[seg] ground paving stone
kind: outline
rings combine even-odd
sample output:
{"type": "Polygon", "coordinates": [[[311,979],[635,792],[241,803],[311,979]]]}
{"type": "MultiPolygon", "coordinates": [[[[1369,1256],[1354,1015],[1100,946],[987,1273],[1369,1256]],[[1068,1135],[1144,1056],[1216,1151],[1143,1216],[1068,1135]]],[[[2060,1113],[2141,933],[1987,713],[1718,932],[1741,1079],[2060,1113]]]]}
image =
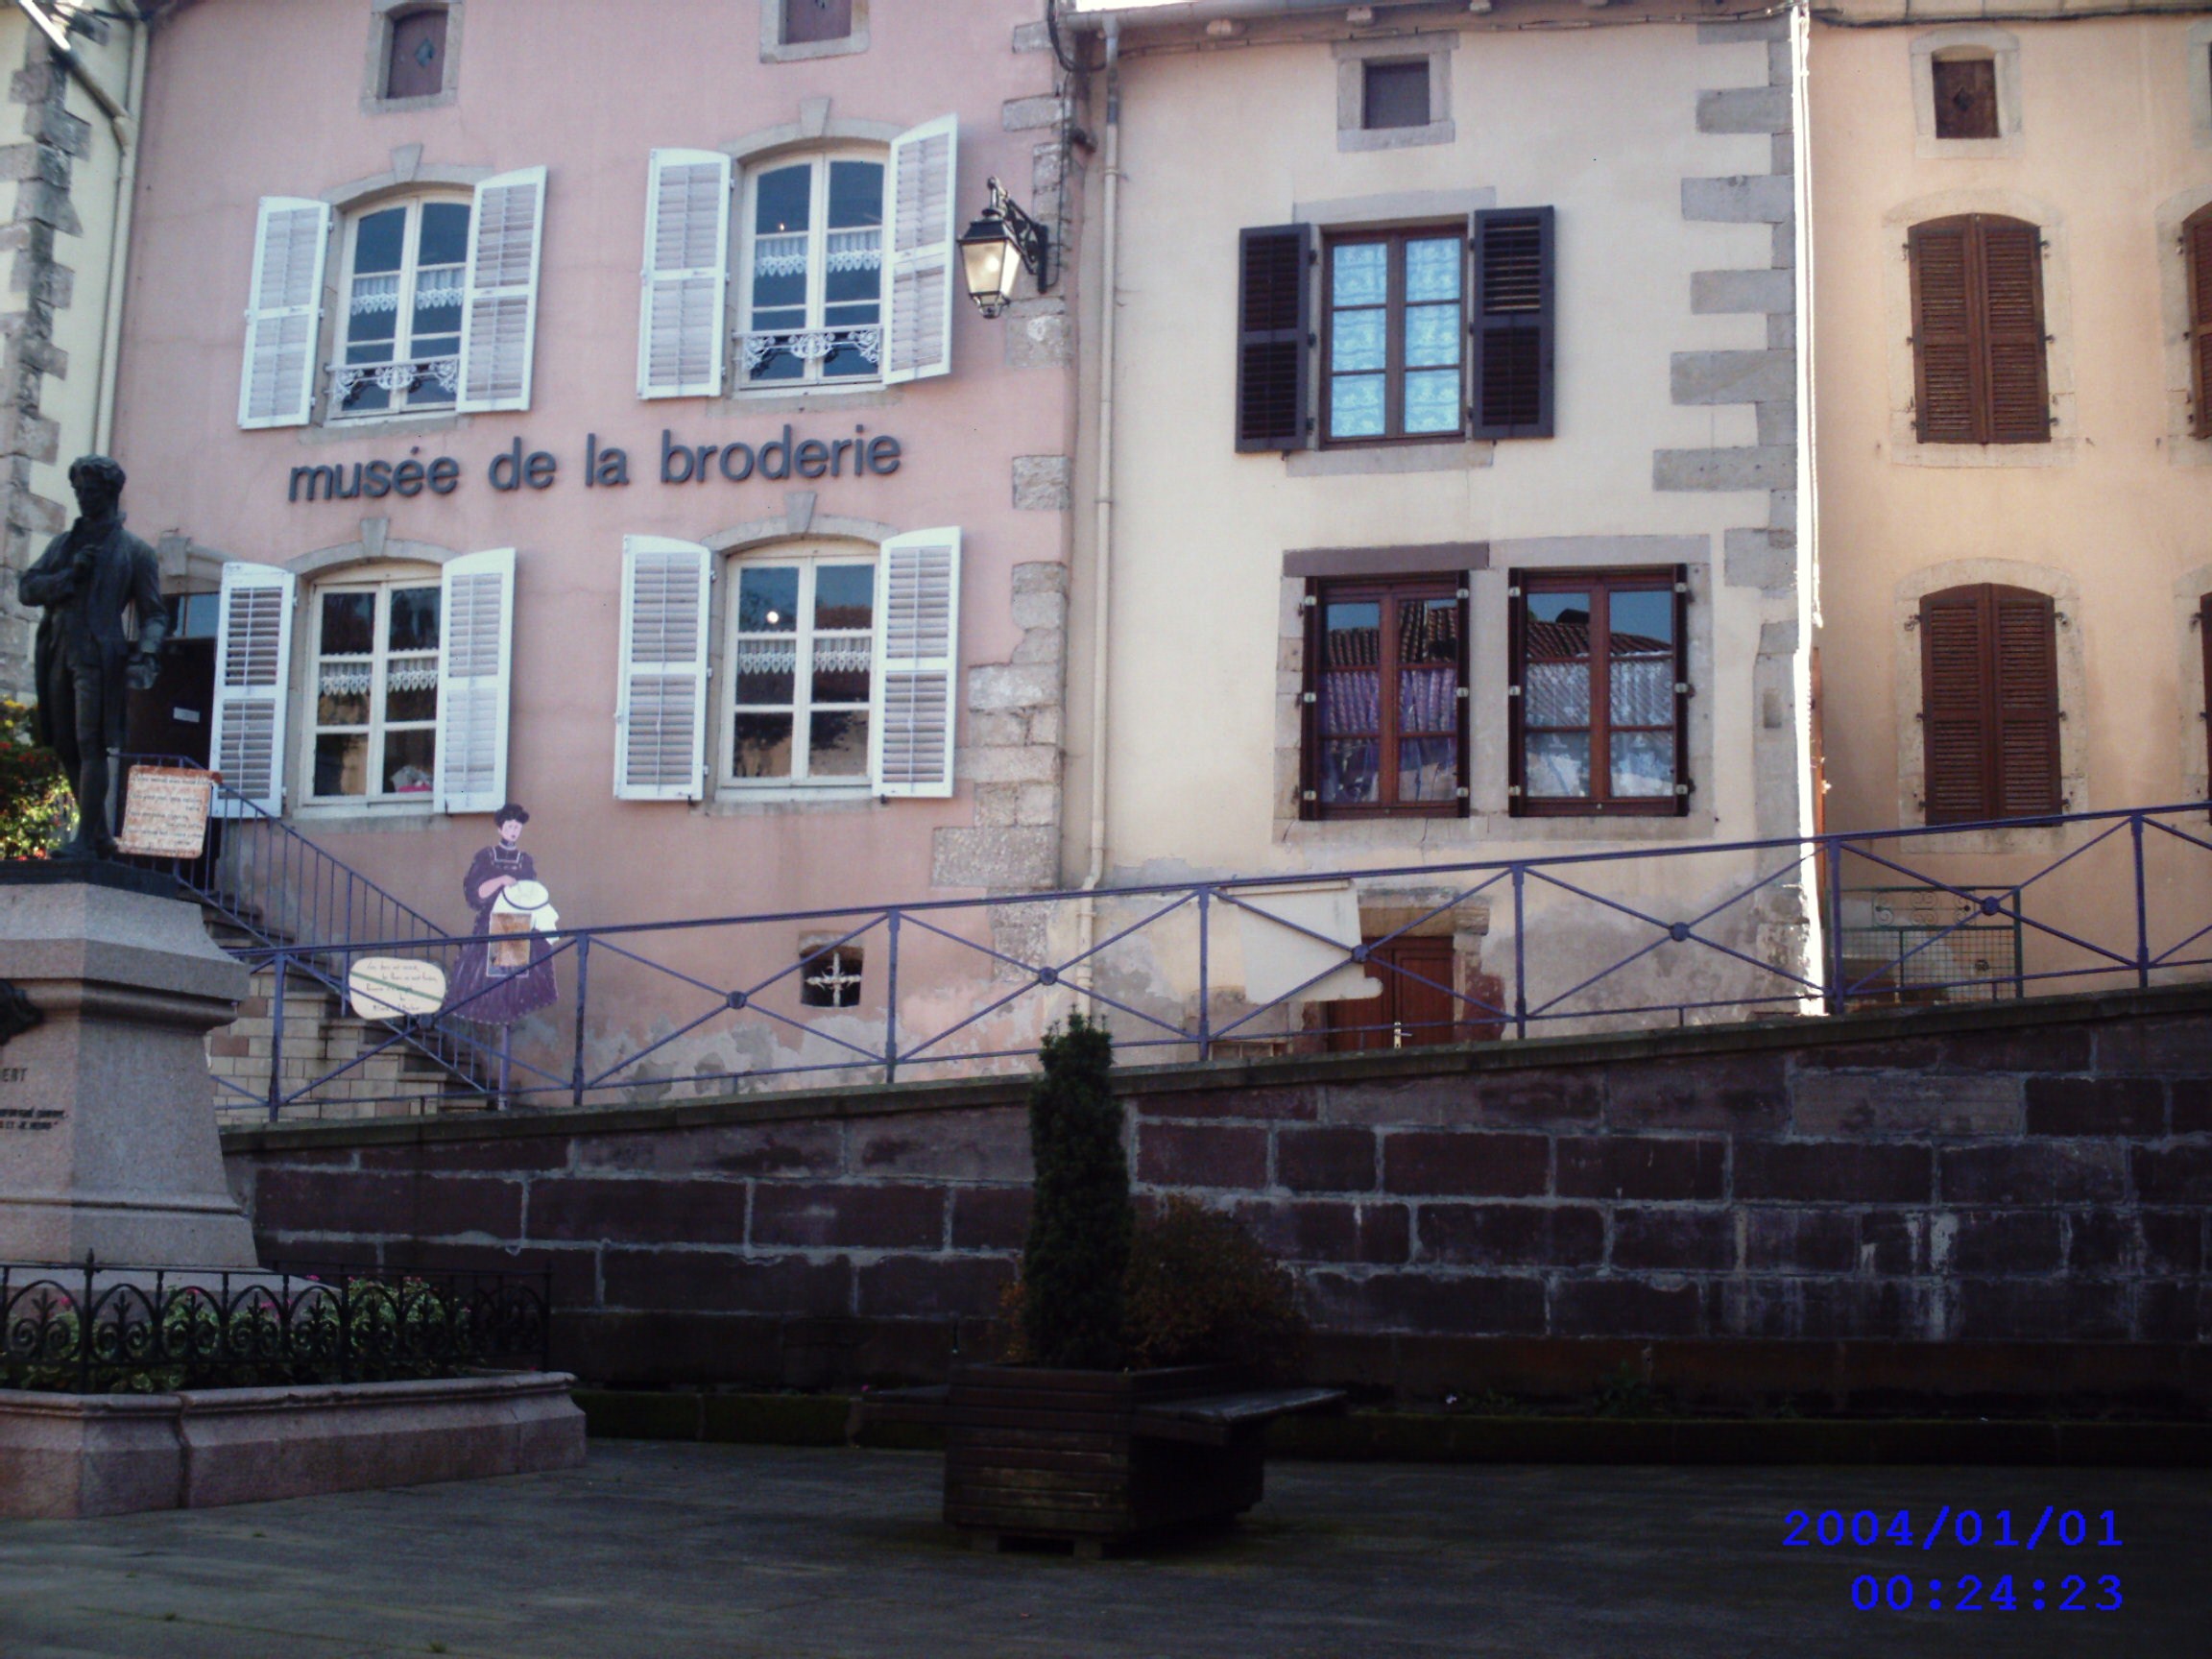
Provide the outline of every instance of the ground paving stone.
{"type": "Polygon", "coordinates": [[[2200,1471],[1464,1467],[1274,1463],[1265,1502],[1230,1535],[1105,1563],[969,1551],[936,1523],[941,1462],[934,1455],[597,1441],[587,1468],[556,1474],[85,1523],[0,1523],[0,1659],[380,1659],[442,1652],[469,1659],[630,1659],[1123,1655],[1168,1659],[1414,1655],[1603,1655],[1606,1659],[2035,1656],[2096,1653],[2171,1659],[2206,1652],[2200,1543],[2212,1530],[2212,1493],[2200,1471]],[[1989,1539],[2005,1507],[2021,1541],[2046,1506],[2116,1514],[2121,1549],[2020,1549],[1784,1548],[1788,1510],[1908,1511],[1923,1536],[1941,1507],[1977,1510],[1989,1539]],[[1863,1572],[1944,1582],[1943,1612],[1854,1612],[1850,1583],[1863,1572]],[[2121,1576],[2120,1612],[2057,1612],[2056,1585],[2067,1574],[2121,1576]],[[2011,1573],[2020,1611],[1952,1612],[1959,1575],[2011,1573]],[[2046,1611],[2030,1608],[2033,1577],[2046,1579],[2046,1611]]]}

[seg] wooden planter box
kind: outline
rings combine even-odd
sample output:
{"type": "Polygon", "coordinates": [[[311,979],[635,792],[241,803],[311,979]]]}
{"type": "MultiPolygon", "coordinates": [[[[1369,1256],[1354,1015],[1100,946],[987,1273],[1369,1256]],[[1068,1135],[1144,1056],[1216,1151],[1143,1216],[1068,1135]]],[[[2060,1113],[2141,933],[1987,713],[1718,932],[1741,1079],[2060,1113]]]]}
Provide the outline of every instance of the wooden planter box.
{"type": "Polygon", "coordinates": [[[1257,1503],[1262,1495],[1264,1424],[1274,1409],[1244,1417],[1212,1408],[1205,1420],[1178,1414],[1175,1407],[1205,1401],[1209,1408],[1259,1397],[1238,1393],[1247,1378],[1236,1367],[1193,1366],[1137,1372],[1061,1370],[1014,1366],[963,1366],[955,1369],[936,1415],[947,1429],[944,1518],[990,1547],[1010,1539],[1065,1540],[1090,1554],[1150,1531],[1229,1520],[1257,1503]]]}

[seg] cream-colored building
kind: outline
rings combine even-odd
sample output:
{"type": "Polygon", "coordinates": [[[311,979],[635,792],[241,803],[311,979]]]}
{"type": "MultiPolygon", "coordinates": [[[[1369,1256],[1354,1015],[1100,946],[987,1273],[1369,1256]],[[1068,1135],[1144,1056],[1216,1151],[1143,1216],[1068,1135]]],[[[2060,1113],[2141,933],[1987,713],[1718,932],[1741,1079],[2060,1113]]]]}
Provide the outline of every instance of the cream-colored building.
{"type": "MultiPolygon", "coordinates": [[[[1438,866],[1796,836],[1809,830],[1810,537],[1803,522],[1796,81],[1802,42],[1787,13],[1681,22],[1670,9],[1521,1],[1356,5],[1194,3],[1085,8],[1078,22],[1096,64],[1087,123],[1103,149],[1090,171],[1091,293],[1112,302],[1087,314],[1079,542],[1073,601],[1066,868],[1116,884],[1361,870],[1355,885],[1362,937],[1412,951],[1408,974],[1470,998],[1442,1016],[1364,1001],[1384,1041],[1446,1036],[1438,1018],[1481,1031],[1525,998],[1533,1036],[1605,1006],[1790,999],[1789,979],[1817,945],[1807,884],[1748,852],[1555,870],[1641,918],[1529,876],[1518,940],[1511,882],[1438,866]],[[1576,998],[1562,994],[1657,939],[1662,946],[1576,998]],[[1666,934],[1678,920],[1742,956],[1666,934]]],[[[1113,981],[1143,1006],[1189,1009],[1195,995],[1193,940],[1162,941],[1113,981]]],[[[1241,1019],[1235,928],[1217,928],[1209,981],[1220,1024],[1241,1019]]],[[[1283,1007],[1238,1033],[1310,1028],[1318,1011],[1283,1007]]]]}
{"type": "MultiPolygon", "coordinates": [[[[2077,19],[1937,22],[1886,0],[1852,0],[1810,35],[1810,108],[1821,670],[1828,827],[1848,831],[2194,802],[2207,795],[2204,613],[2212,583],[2212,404],[2202,346],[2212,331],[2212,23],[2174,6],[2077,19]]],[[[1890,848],[1914,877],[1851,861],[1843,890],[1939,881],[2002,888],[2023,883],[2106,826],[1952,832],[1890,848]]],[[[2126,828],[2111,842],[2027,888],[2027,914],[2130,959],[2138,947],[2126,828]]],[[[2151,830],[2145,896],[2152,955],[2167,949],[2166,920],[2201,911],[2212,856],[2151,830]]],[[[2099,965],[2097,955],[2029,926],[2019,965],[2031,974],[2099,965]]],[[[2000,931],[1989,971],[2001,978],[2011,950],[2000,931]]],[[[1861,902],[1845,927],[1881,919],[1861,902]]]]}
{"type": "Polygon", "coordinates": [[[9,575],[0,584],[0,694],[28,696],[35,617],[16,605],[13,578],[75,515],[65,469],[76,455],[108,447],[112,430],[122,270],[144,61],[143,29],[123,16],[132,7],[101,7],[79,0],[26,0],[0,12],[0,247],[5,250],[6,278],[0,289],[0,383],[6,403],[0,430],[0,560],[9,575]]]}

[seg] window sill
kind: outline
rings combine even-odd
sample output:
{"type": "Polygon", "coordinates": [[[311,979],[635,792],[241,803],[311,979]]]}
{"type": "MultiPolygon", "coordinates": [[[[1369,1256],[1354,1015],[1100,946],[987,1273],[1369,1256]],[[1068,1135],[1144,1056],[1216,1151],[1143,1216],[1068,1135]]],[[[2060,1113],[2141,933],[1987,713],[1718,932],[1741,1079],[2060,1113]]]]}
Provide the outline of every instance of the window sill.
{"type": "Polygon", "coordinates": [[[409,802],[373,806],[333,803],[313,803],[298,805],[284,815],[288,821],[301,826],[312,825],[320,832],[337,834],[397,830],[419,831],[451,821],[450,815],[439,812],[429,800],[420,804],[409,802]]]}
{"type": "Polygon", "coordinates": [[[1971,138],[1945,139],[1923,134],[1916,139],[1916,158],[1973,160],[2016,157],[2022,151],[2021,135],[2015,132],[1991,138],[1971,138]]]}
{"type": "Polygon", "coordinates": [[[1286,846],[1312,848],[1332,856],[1355,850],[1448,852],[1493,856],[1501,847],[1516,844],[1557,842],[1604,845],[1630,842],[1712,840],[1719,829],[1711,813],[1694,807],[1686,816],[1658,816],[1512,818],[1502,810],[1451,819],[1381,817],[1311,821],[1277,818],[1278,836],[1286,846]]]}
{"type": "Polygon", "coordinates": [[[369,115],[417,112],[448,106],[457,102],[457,88],[449,87],[437,93],[398,97],[389,97],[366,95],[361,100],[362,113],[369,115]]]}
{"type": "MultiPolygon", "coordinates": [[[[760,60],[767,63],[782,63],[812,60],[825,58],[859,54],[867,51],[870,43],[868,30],[856,22],[853,34],[841,38],[787,44],[764,40],[760,49],[760,60]]],[[[765,5],[774,0],[764,0],[765,5]]]]}
{"type": "Polygon", "coordinates": [[[1956,469],[2046,468],[2072,465],[2076,459],[2074,439],[2056,435],[2047,442],[2031,444],[1975,445],[1923,444],[1914,438],[1893,438],[1889,458],[1896,465],[1956,469]]]}
{"type": "Polygon", "coordinates": [[[1455,143],[1455,124],[1448,119],[1415,127],[1370,129],[1339,129],[1336,149],[1341,153],[1390,151],[1407,148],[1455,143]]]}
{"type": "Polygon", "coordinates": [[[728,394],[720,400],[732,413],[796,414],[835,411],[840,412],[894,407],[902,400],[902,389],[874,381],[835,387],[819,384],[797,389],[741,387],[728,394]]]}
{"type": "Polygon", "coordinates": [[[1285,453],[1285,474],[1290,478],[1457,471],[1491,467],[1497,445],[1488,441],[1459,442],[1409,441],[1406,443],[1326,449],[1302,449],[1285,453]]]}
{"type": "Polygon", "coordinates": [[[754,786],[725,781],[716,783],[713,798],[695,804],[695,810],[707,817],[758,816],[800,810],[826,809],[851,811],[872,807],[878,799],[866,785],[811,786],[794,785],[754,786]]]}
{"type": "Polygon", "coordinates": [[[458,429],[464,419],[453,409],[410,414],[329,420],[296,428],[301,442],[313,445],[331,445],[372,438],[434,434],[458,429]]]}

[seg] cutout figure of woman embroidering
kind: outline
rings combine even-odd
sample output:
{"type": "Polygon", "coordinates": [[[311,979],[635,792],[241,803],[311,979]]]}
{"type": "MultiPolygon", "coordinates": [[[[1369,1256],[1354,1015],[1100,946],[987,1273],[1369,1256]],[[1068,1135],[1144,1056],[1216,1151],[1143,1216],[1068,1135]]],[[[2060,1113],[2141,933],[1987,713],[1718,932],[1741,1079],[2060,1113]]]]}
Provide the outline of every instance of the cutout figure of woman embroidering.
{"type": "Polygon", "coordinates": [[[476,853],[462,882],[463,896],[474,914],[470,932],[493,938],[464,946],[445,1005],[459,1019],[501,1027],[499,1103],[505,1106],[509,1083],[511,1027],[533,1012],[553,1003],[558,994],[549,940],[533,926],[531,915],[550,909],[531,854],[519,849],[520,834],[530,816],[520,805],[510,803],[494,813],[498,842],[476,853]]]}

